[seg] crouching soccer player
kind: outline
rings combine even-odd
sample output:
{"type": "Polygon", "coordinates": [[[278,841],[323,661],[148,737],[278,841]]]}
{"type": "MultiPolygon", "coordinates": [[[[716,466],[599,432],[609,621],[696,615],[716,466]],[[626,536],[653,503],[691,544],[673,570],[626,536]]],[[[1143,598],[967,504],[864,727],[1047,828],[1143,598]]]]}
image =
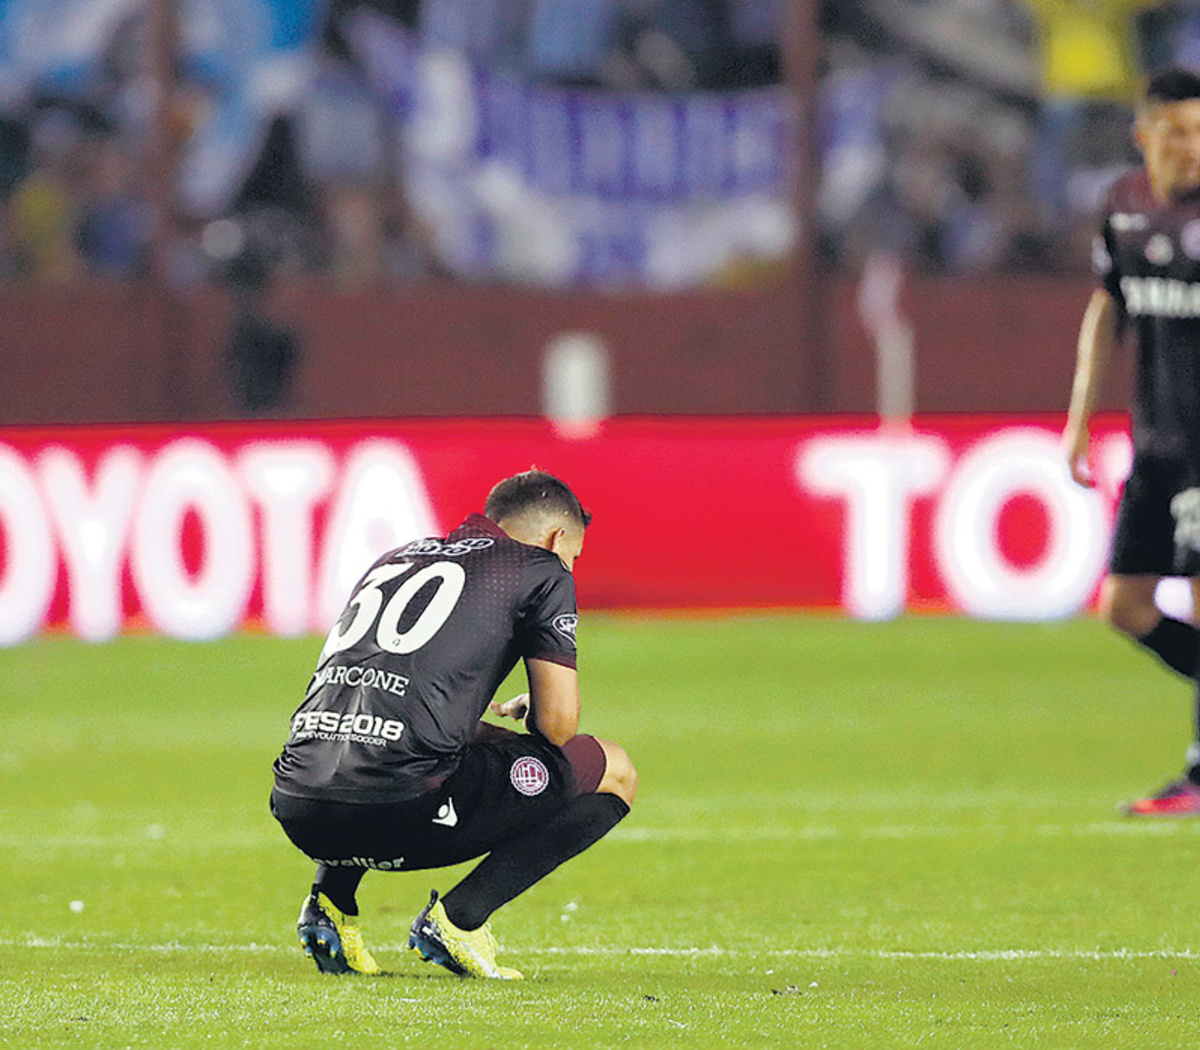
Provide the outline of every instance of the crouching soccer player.
{"type": "Polygon", "coordinates": [[[501,481],[489,494],[483,515],[473,515],[445,538],[420,540],[383,555],[359,582],[320,654],[318,665],[277,762],[270,809],[294,844],[317,863],[316,877],[298,918],[299,939],[322,973],[379,973],[358,929],[356,890],[366,870],[411,871],[442,867],[486,855],[479,865],[439,899],[436,889],[410,928],[409,947],[460,976],[520,979],[520,972],[497,965],[489,915],[601,838],[627,814],[636,788],[636,771],[619,745],[577,733],[580,705],[575,646],[576,604],[572,572],[590,517],[565,483],[536,469],[501,481]],[[491,698],[519,658],[525,662],[529,693],[500,704],[491,698]],[[480,721],[486,711],[523,721],[526,732],[514,732],[480,721]]]}

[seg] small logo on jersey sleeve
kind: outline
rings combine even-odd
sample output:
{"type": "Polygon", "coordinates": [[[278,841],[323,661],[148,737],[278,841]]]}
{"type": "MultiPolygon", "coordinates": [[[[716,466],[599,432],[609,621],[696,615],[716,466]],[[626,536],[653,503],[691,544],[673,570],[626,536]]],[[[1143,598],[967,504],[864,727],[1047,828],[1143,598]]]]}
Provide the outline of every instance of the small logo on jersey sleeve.
{"type": "Polygon", "coordinates": [[[550,784],[550,774],[544,763],[534,756],[522,756],[514,762],[510,770],[510,782],[519,793],[527,797],[534,797],[544,792],[550,784]]]}
{"type": "Polygon", "coordinates": [[[560,634],[574,642],[576,639],[576,635],[578,620],[578,614],[561,614],[552,621],[553,628],[560,634]]]}
{"type": "Polygon", "coordinates": [[[1145,251],[1145,258],[1152,264],[1158,266],[1167,266],[1174,258],[1174,248],[1169,237],[1161,233],[1156,233],[1147,240],[1145,251]]]}

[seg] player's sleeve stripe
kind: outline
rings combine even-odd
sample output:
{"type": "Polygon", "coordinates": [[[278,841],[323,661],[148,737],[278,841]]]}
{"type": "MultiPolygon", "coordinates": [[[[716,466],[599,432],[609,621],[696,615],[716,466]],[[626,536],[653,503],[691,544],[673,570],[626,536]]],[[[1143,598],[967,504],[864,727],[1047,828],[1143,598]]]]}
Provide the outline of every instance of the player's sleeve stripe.
{"type": "Polygon", "coordinates": [[[576,654],[563,652],[541,652],[529,655],[528,659],[534,659],[543,660],[573,669],[577,669],[577,661],[576,654]]]}

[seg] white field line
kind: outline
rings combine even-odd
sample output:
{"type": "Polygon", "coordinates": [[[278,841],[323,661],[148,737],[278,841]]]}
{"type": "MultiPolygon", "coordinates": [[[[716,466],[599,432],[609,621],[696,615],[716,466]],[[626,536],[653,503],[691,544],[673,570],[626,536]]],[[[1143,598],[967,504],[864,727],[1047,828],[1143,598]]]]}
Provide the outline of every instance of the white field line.
{"type": "MultiPolygon", "coordinates": [[[[1163,838],[1200,835],[1200,822],[1181,820],[1142,821],[1122,819],[1081,824],[1042,824],[1036,825],[984,824],[969,826],[938,824],[885,824],[848,830],[826,825],[813,825],[793,827],[761,826],[690,828],[649,827],[619,827],[606,837],[605,842],[631,844],[688,843],[716,843],[774,841],[812,842],[838,840],[855,841],[906,841],[910,840],[993,837],[1035,837],[1043,839],[1090,838],[1163,838]]],[[[21,851],[88,849],[150,849],[145,840],[135,836],[73,836],[65,835],[37,837],[0,835],[0,849],[21,851]]],[[[261,848],[268,840],[257,838],[233,842],[217,839],[205,844],[203,848],[261,848]]]]}
{"type": "Polygon", "coordinates": [[[635,843],[780,840],[821,841],[838,839],[861,840],[899,840],[960,837],[1032,835],[1042,838],[1142,837],[1153,838],[1200,834],[1200,823],[1184,821],[1143,821],[1124,819],[1083,824],[1047,824],[1014,826],[1010,824],[966,826],[938,824],[896,824],[844,830],[832,826],[689,828],[666,828],[644,827],[616,828],[605,841],[635,843]]]}
{"type": "MultiPolygon", "coordinates": [[[[954,961],[991,962],[1064,960],[1097,962],[1151,960],[1200,961],[1200,950],[1184,948],[1137,950],[1121,948],[1107,950],[1070,948],[921,951],[841,948],[785,949],[728,949],[720,946],[698,947],[637,947],[598,946],[534,947],[506,946],[506,951],[514,955],[535,955],[576,957],[631,956],[798,959],[807,960],[954,961]]],[[[249,943],[222,945],[209,944],[191,945],[176,942],[136,944],[73,941],[31,936],[22,939],[0,938],[0,948],[41,949],[93,952],[180,954],[299,954],[299,949],[290,945],[249,943]]],[[[402,952],[404,945],[383,945],[384,950],[402,952]]]]}

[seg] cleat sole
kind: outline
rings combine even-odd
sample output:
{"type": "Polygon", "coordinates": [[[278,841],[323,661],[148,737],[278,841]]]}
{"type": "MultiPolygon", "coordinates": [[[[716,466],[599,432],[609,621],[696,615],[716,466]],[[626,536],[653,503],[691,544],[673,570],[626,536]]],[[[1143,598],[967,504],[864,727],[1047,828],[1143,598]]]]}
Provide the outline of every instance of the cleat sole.
{"type": "Polygon", "coordinates": [[[357,926],[335,908],[322,893],[306,897],[297,921],[296,929],[304,953],[315,962],[320,972],[333,974],[374,975],[382,972],[368,951],[357,926]]]}
{"type": "Polygon", "coordinates": [[[306,955],[313,959],[321,973],[338,974],[345,974],[354,972],[347,962],[339,939],[335,936],[331,937],[328,930],[302,926],[298,931],[300,940],[306,955]]]}
{"type": "Polygon", "coordinates": [[[416,934],[410,934],[408,942],[409,947],[416,950],[423,961],[432,963],[441,966],[457,976],[462,977],[469,976],[467,971],[445,951],[435,944],[416,934]]]}

